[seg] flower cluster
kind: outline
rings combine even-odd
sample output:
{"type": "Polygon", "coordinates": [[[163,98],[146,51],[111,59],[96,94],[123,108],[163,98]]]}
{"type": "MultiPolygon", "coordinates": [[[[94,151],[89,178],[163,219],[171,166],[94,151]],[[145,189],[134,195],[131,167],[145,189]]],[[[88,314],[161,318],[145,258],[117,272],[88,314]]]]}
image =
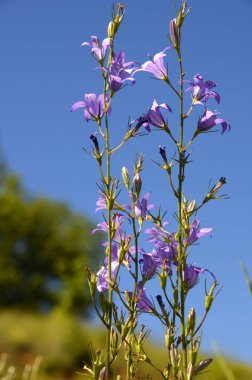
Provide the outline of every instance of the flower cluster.
{"type": "Polygon", "coordinates": [[[168,46],[141,65],[126,60],[124,51],[115,52],[115,36],[124,17],[124,7],[119,2],[117,12],[112,8],[112,18],[107,29],[108,35],[101,42],[97,36],[91,36],[91,42],[84,42],[81,46],[88,46],[94,59],[98,62],[103,91],[100,95],[85,92],[84,100],[73,103],[71,111],[82,108],[86,122],[93,121],[97,126],[97,130],[90,135],[93,150],[91,155],[97,162],[100,175],[99,194],[95,211],[102,211],[103,219],[91,233],[101,232],[106,235],[106,241],[102,244],[104,255],[99,262],[102,266],[94,272],[86,268],[92,301],[97,315],[107,331],[106,351],[104,355],[102,349],[97,350],[96,356],[92,354],[92,365],[84,367],[90,378],[107,380],[112,379],[111,367],[123,346],[126,365],[127,380],[135,378],[138,364],[142,360],[149,364],[153,363],[144,350],[144,342],[148,335],[143,326],[138,332],[139,320],[142,313],[149,313],[159,320],[165,333],[165,341],[168,359],[165,369],[154,367],[164,379],[185,379],[192,380],[211,363],[210,359],[196,363],[201,339],[198,335],[214,300],[218,283],[213,273],[208,270],[193,263],[190,259],[191,250],[198,241],[212,232],[212,228],[201,228],[198,213],[207,202],[223,197],[217,194],[226,182],[224,177],[205,194],[202,201],[186,200],[184,182],[187,178],[185,174],[190,155],[189,148],[199,134],[210,131],[216,126],[220,125],[223,133],[230,130],[230,125],[225,119],[221,118],[219,112],[207,107],[212,100],[220,104],[220,96],[215,90],[217,84],[211,80],[204,81],[202,75],[198,74],[191,80],[186,80],[181,51],[182,26],[190,9],[187,9],[186,0],[182,0],[178,15],[170,21],[169,38],[172,47],[168,46]],[[168,160],[165,146],[159,145],[159,152],[163,160],[162,164],[156,163],[168,175],[169,185],[177,204],[177,210],[174,214],[177,227],[170,232],[161,212],[161,204],[157,212],[154,204],[149,203],[151,192],[142,195],[142,184],[143,156],[139,155],[134,165],[133,180],[124,165],[122,169],[122,183],[111,172],[113,156],[129,139],[146,134],[139,129],[150,132],[154,129],[160,131],[175,147],[176,152],[171,161],[168,160]],[[130,123],[127,131],[122,141],[112,148],[110,125],[113,97],[128,84],[135,84],[135,77],[138,72],[146,72],[167,85],[174,94],[178,103],[176,108],[180,110],[178,129],[172,124],[170,114],[173,110],[166,102],[160,103],[154,98],[153,102],[146,112],[130,123]],[[187,295],[198,283],[203,273],[210,275],[212,285],[209,291],[205,284],[205,312],[201,320],[196,319],[196,311],[192,306],[187,317],[188,302],[187,295]],[[179,64],[179,77],[176,84],[172,84],[165,59],[167,50],[175,50],[179,64]],[[185,142],[184,133],[185,124],[195,108],[198,104],[203,111],[191,135],[190,141],[185,142]],[[161,294],[152,294],[150,284],[154,278],[159,278],[161,294]],[[191,93],[191,101],[189,111],[184,111],[186,93],[191,93]],[[122,203],[120,199],[125,190],[128,195],[128,203],[122,203]],[[122,289],[121,277],[126,280],[122,289]]]}

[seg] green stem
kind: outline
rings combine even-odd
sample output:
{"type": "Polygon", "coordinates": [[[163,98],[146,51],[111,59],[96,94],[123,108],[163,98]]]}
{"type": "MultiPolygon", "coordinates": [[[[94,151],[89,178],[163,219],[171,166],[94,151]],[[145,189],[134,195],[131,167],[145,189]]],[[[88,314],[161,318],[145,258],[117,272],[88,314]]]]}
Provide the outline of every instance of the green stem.
{"type": "Polygon", "coordinates": [[[179,242],[178,246],[179,264],[178,270],[180,291],[180,304],[181,324],[180,322],[181,329],[182,351],[183,374],[185,379],[187,378],[187,345],[185,333],[185,298],[184,287],[183,274],[185,267],[185,256],[183,250],[183,236],[182,213],[182,200],[183,192],[184,170],[185,166],[183,150],[184,130],[184,115],[183,106],[184,108],[183,99],[183,80],[184,76],[182,62],[181,52],[178,50],[178,57],[180,73],[180,126],[179,153],[179,177],[178,200],[178,228],[179,242]]]}
{"type": "MultiPolygon", "coordinates": [[[[109,137],[108,114],[108,109],[105,105],[105,136],[106,168],[106,175],[105,182],[107,197],[106,196],[107,204],[107,208],[108,230],[108,280],[109,284],[108,295],[108,318],[107,322],[108,328],[107,326],[106,349],[106,380],[109,380],[110,376],[110,341],[111,337],[112,315],[113,290],[111,285],[112,279],[112,267],[111,269],[112,255],[111,249],[112,243],[112,236],[111,213],[111,204],[110,200],[111,196],[110,191],[111,184],[110,161],[110,146],[109,137]]],[[[106,104],[106,80],[104,80],[104,104],[106,104]]]]}
{"type": "MultiPolygon", "coordinates": [[[[135,241],[135,261],[134,259],[135,265],[134,288],[133,291],[131,308],[132,320],[135,320],[137,311],[136,306],[135,298],[136,298],[138,279],[139,275],[138,261],[138,236],[139,234],[136,229],[136,221],[134,213],[135,203],[132,197],[132,206],[133,214],[131,220],[132,221],[133,233],[135,241]]],[[[127,367],[126,380],[130,380],[132,378],[131,373],[132,357],[132,353],[131,346],[129,346],[129,351],[127,361],[127,367]]],[[[133,333],[133,328],[132,325],[129,332],[130,337],[133,333]]]]}

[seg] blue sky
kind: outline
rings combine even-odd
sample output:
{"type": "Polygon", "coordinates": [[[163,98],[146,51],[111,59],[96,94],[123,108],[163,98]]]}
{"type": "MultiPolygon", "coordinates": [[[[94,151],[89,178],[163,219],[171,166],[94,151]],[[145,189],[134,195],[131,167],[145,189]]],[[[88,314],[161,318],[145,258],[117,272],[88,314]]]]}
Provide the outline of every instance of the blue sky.
{"type": "MultiPolygon", "coordinates": [[[[110,19],[110,1],[106,0],[22,0],[0,0],[0,143],[2,153],[11,170],[19,173],[28,189],[35,195],[45,195],[57,200],[67,201],[74,209],[83,212],[95,221],[100,217],[94,213],[97,189],[98,174],[95,163],[83,153],[82,146],[90,148],[89,134],[94,131],[94,123],[87,124],[80,112],[70,113],[71,104],[81,99],[84,93],[101,92],[102,85],[98,71],[94,69],[97,65],[87,47],[80,47],[81,42],[90,40],[90,35],[98,35],[102,40],[106,35],[106,26],[110,19]]],[[[249,294],[239,264],[240,259],[252,270],[251,229],[251,147],[252,135],[250,123],[252,81],[251,77],[252,53],[251,45],[252,29],[251,18],[252,4],[250,0],[191,0],[192,11],[187,20],[183,37],[184,66],[188,80],[198,73],[218,83],[222,101],[219,109],[232,126],[231,132],[223,135],[216,133],[200,136],[192,151],[193,162],[188,168],[186,188],[187,195],[200,199],[207,190],[210,178],[215,182],[223,175],[228,179],[225,190],[230,196],[230,200],[209,204],[200,215],[202,226],[214,227],[213,237],[202,239],[200,247],[196,247],[193,259],[198,265],[211,269],[224,286],[205,325],[202,347],[209,350],[214,340],[226,354],[248,361],[252,360],[250,343],[251,337],[252,299],[249,294]]],[[[127,59],[142,62],[146,61],[148,52],[152,55],[162,50],[168,43],[167,37],[169,20],[174,16],[176,1],[160,0],[153,2],[125,0],[126,15],[116,43],[116,50],[125,49],[127,59]]],[[[174,206],[169,189],[165,192],[166,180],[164,174],[155,167],[152,160],[159,160],[158,149],[159,144],[165,145],[171,157],[175,150],[169,142],[164,142],[162,134],[153,132],[141,140],[137,139],[123,148],[113,164],[113,172],[118,176],[123,165],[132,166],[137,151],[145,154],[144,191],[152,190],[152,201],[157,204],[161,202],[168,211],[168,218],[174,226],[172,215],[174,206]]],[[[166,102],[176,111],[175,99],[170,91],[161,82],[150,79],[147,73],[138,73],[136,85],[122,90],[115,98],[111,120],[114,143],[120,141],[127,126],[128,116],[135,118],[144,112],[155,97],[160,102],[166,102]]],[[[170,74],[176,84],[177,68],[174,51],[167,52],[170,74]]],[[[193,290],[192,301],[200,304],[204,285],[202,281],[198,289],[193,290]]],[[[154,324],[154,333],[159,336],[158,327],[154,324]]],[[[176,123],[176,118],[174,114],[170,121],[176,123]]],[[[215,103],[210,103],[212,108],[216,107],[215,103]]]]}

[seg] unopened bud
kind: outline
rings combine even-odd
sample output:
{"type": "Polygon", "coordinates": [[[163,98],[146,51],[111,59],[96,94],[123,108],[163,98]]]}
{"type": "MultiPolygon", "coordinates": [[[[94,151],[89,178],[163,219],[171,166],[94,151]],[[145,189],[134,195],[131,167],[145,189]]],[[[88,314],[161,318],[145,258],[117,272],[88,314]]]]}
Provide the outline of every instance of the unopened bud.
{"type": "Polygon", "coordinates": [[[93,298],[95,295],[97,287],[97,281],[96,274],[95,274],[87,267],[86,266],[85,270],[87,274],[89,287],[91,296],[93,298]]]}
{"type": "Polygon", "coordinates": [[[205,310],[208,312],[210,309],[214,299],[214,296],[207,295],[205,299],[205,310]]]}
{"type": "Polygon", "coordinates": [[[101,371],[100,372],[98,380],[106,380],[107,376],[106,378],[107,370],[106,372],[106,367],[103,367],[101,371]]]}
{"type": "Polygon", "coordinates": [[[196,204],[196,200],[192,200],[189,204],[187,208],[187,212],[189,213],[193,212],[193,211],[195,208],[196,204]]]}
{"type": "Polygon", "coordinates": [[[201,361],[200,362],[195,368],[195,374],[202,372],[204,370],[212,363],[213,360],[214,359],[211,358],[201,361]]]}
{"type": "Polygon", "coordinates": [[[115,23],[114,21],[110,21],[110,22],[107,29],[108,36],[109,38],[113,38],[115,34],[115,28],[116,30],[115,23]]]}
{"type": "Polygon", "coordinates": [[[126,188],[129,190],[130,180],[128,169],[124,166],[122,169],[122,178],[126,188]]]}
{"type": "Polygon", "coordinates": [[[190,349],[189,352],[189,358],[193,366],[194,365],[195,365],[197,358],[197,356],[198,352],[194,349],[190,349]]]}
{"type": "Polygon", "coordinates": [[[178,288],[176,287],[174,287],[173,293],[174,307],[175,308],[177,308],[178,304],[178,288]]]}
{"type": "Polygon", "coordinates": [[[164,290],[166,289],[167,280],[167,276],[165,274],[161,274],[159,277],[160,283],[160,285],[163,291],[164,290]]]}
{"type": "Polygon", "coordinates": [[[195,319],[196,317],[195,310],[196,309],[192,308],[191,309],[188,316],[186,323],[186,334],[187,336],[190,332],[193,333],[195,326],[195,319]]]}
{"type": "Polygon", "coordinates": [[[177,24],[177,20],[174,18],[170,23],[170,38],[172,43],[175,48],[178,48],[180,45],[180,32],[177,24]]]}
{"type": "Polygon", "coordinates": [[[140,194],[142,186],[142,181],[140,175],[137,173],[134,177],[133,181],[134,183],[135,191],[137,199],[139,199],[140,194]]]}
{"type": "Polygon", "coordinates": [[[122,380],[122,379],[121,375],[117,375],[117,376],[116,380],[122,380]]]}
{"type": "Polygon", "coordinates": [[[188,380],[192,380],[194,376],[194,367],[191,362],[190,362],[187,369],[187,378],[188,380]]]}
{"type": "Polygon", "coordinates": [[[209,294],[206,294],[205,301],[205,309],[207,313],[210,309],[212,304],[215,297],[214,292],[215,289],[218,285],[218,283],[215,279],[214,283],[209,292],[209,294]]]}
{"type": "Polygon", "coordinates": [[[169,332],[168,330],[165,334],[165,344],[167,349],[170,350],[171,346],[172,343],[173,345],[174,341],[174,331],[169,330],[169,332]]]}

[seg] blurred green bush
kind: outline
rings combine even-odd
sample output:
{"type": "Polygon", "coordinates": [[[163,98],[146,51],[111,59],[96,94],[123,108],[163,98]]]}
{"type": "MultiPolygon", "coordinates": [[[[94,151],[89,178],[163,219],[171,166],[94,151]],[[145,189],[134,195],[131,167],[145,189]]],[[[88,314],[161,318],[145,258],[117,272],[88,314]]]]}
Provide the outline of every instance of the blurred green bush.
{"type": "Polygon", "coordinates": [[[19,306],[23,309],[38,310],[46,312],[55,307],[60,307],[66,311],[75,314],[83,314],[87,312],[90,299],[83,266],[94,263],[100,250],[100,246],[97,237],[91,239],[90,236],[93,225],[81,215],[70,210],[66,204],[57,202],[44,198],[31,198],[23,188],[19,177],[7,174],[0,168],[0,266],[1,270],[0,283],[0,307],[15,307],[19,306]]]}

